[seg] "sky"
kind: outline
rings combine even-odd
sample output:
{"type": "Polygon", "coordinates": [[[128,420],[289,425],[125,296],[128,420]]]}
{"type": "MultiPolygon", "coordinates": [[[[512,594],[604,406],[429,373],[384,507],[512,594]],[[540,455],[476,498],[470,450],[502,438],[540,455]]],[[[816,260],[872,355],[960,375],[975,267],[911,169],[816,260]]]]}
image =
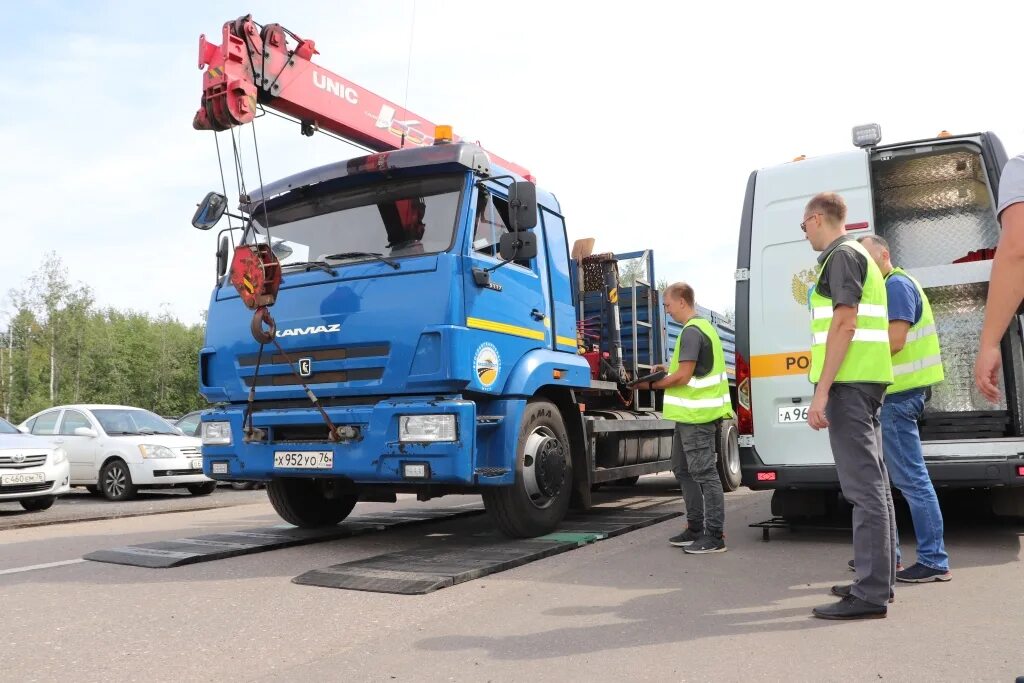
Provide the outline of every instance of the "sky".
{"type": "MultiPolygon", "coordinates": [[[[258,23],[279,23],[317,44],[320,65],[437,123],[450,123],[460,135],[528,168],[561,202],[571,240],[593,236],[598,251],[654,250],[657,280],[691,282],[701,303],[717,310],[732,309],[737,238],[746,180],[752,171],[793,159],[849,150],[852,126],[877,121],[886,143],[930,137],[945,129],[958,134],[992,129],[1001,137],[1010,155],[1024,153],[1024,95],[1019,66],[1024,3],[909,1],[731,3],[475,2],[408,0],[282,3],[179,0],[173,3],[27,2],[3,9],[8,49],[0,105],[0,231],[4,245],[0,265],[0,328],[11,310],[8,290],[22,287],[51,251],[63,258],[71,280],[91,286],[99,306],[172,314],[186,322],[199,322],[214,281],[215,234],[190,227],[195,205],[208,190],[221,189],[214,135],[190,127],[202,91],[197,55],[200,32],[219,44],[222,23],[250,11],[258,23]]],[[[301,137],[297,125],[266,116],[256,126],[264,181],[363,153],[325,136],[301,137]]],[[[244,131],[247,183],[252,186],[257,176],[249,129],[244,131]]]]}

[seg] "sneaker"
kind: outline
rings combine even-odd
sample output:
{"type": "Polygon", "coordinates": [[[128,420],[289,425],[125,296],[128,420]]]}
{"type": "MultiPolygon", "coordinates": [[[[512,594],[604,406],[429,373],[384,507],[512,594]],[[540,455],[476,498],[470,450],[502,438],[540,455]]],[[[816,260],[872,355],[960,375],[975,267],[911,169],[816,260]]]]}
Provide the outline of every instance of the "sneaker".
{"type": "Polygon", "coordinates": [[[812,612],[815,617],[824,619],[837,620],[849,620],[885,618],[887,614],[887,606],[869,603],[852,595],[847,595],[834,604],[814,608],[812,612]]]}
{"type": "MultiPolygon", "coordinates": [[[[850,571],[856,571],[855,564],[854,560],[850,560],[848,563],[848,567],[850,571]]],[[[897,563],[896,568],[897,572],[903,571],[904,567],[903,567],[902,563],[897,563]]]]}
{"type": "Polygon", "coordinates": [[[898,581],[912,583],[943,582],[951,581],[952,576],[948,569],[944,570],[930,568],[920,563],[916,563],[905,570],[897,570],[896,579],[898,581]]]}
{"type": "Polygon", "coordinates": [[[672,546],[681,547],[687,547],[691,545],[701,537],[700,532],[695,532],[689,528],[688,528],[679,534],[670,538],[669,542],[672,546]]]}
{"type": "Polygon", "coordinates": [[[727,549],[723,537],[704,534],[699,539],[689,546],[684,548],[684,552],[690,554],[704,554],[725,552],[727,549]]]}
{"type": "MultiPolygon", "coordinates": [[[[847,584],[845,585],[838,585],[832,586],[830,591],[832,595],[842,598],[852,595],[851,590],[853,584],[847,584]]],[[[889,599],[888,602],[893,603],[895,599],[894,592],[890,589],[889,599]]]]}

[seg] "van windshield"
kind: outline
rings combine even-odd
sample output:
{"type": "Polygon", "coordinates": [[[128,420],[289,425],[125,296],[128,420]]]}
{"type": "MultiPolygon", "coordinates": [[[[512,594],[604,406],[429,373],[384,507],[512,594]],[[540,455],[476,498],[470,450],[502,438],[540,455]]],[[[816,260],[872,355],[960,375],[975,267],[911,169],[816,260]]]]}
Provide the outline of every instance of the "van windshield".
{"type": "Polygon", "coordinates": [[[272,249],[285,267],[323,260],[330,255],[349,254],[344,260],[367,260],[378,254],[389,259],[448,251],[454,242],[455,226],[464,179],[460,174],[404,180],[393,180],[362,187],[322,191],[314,187],[294,191],[276,201],[269,201],[266,214],[262,208],[255,210],[253,226],[257,235],[250,232],[247,241],[265,242],[269,223],[272,249]]]}

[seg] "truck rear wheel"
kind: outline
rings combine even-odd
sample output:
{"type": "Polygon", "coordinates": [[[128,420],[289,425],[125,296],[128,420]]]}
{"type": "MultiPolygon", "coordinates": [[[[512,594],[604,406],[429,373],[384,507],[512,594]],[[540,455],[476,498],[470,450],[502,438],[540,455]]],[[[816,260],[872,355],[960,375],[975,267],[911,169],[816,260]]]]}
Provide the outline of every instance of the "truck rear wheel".
{"type": "Polygon", "coordinates": [[[485,507],[502,533],[513,538],[533,537],[552,532],[564,517],[569,506],[572,484],[572,461],[568,437],[561,414],[556,406],[549,402],[540,400],[528,402],[524,414],[517,443],[515,481],[512,486],[487,488],[482,494],[485,507]]]}
{"type": "Polygon", "coordinates": [[[354,494],[344,494],[338,492],[336,483],[329,480],[303,479],[274,479],[267,484],[268,497],[272,505],[281,518],[289,523],[301,528],[315,528],[336,525],[349,515],[357,502],[358,496],[354,494]]]}
{"type": "Polygon", "coordinates": [[[727,419],[720,422],[718,427],[716,443],[718,456],[718,470],[724,491],[728,492],[733,491],[740,487],[742,480],[738,442],[738,430],[735,420],[727,419]]]}

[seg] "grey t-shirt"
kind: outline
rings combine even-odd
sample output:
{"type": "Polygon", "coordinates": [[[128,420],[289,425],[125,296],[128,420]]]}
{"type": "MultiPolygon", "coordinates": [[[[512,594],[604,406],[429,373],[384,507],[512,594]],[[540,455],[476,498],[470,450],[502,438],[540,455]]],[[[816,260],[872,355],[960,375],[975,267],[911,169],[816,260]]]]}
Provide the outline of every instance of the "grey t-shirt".
{"type": "Polygon", "coordinates": [[[1009,160],[1003,169],[1000,181],[998,203],[998,216],[1010,205],[1024,201],[1024,155],[1019,155],[1009,160]]]}
{"type": "MultiPolygon", "coordinates": [[[[854,240],[851,236],[845,235],[833,241],[818,257],[819,265],[824,264],[824,268],[816,288],[819,294],[832,300],[833,306],[842,305],[857,307],[861,300],[867,275],[868,265],[866,257],[851,248],[839,248],[842,244],[854,240]]],[[[877,383],[855,382],[848,383],[876,400],[881,401],[885,394],[887,385],[877,383]]]]}
{"type": "Polygon", "coordinates": [[[690,326],[683,329],[680,343],[679,362],[696,361],[693,377],[702,377],[711,372],[714,364],[713,350],[710,339],[696,326],[690,326]]]}

